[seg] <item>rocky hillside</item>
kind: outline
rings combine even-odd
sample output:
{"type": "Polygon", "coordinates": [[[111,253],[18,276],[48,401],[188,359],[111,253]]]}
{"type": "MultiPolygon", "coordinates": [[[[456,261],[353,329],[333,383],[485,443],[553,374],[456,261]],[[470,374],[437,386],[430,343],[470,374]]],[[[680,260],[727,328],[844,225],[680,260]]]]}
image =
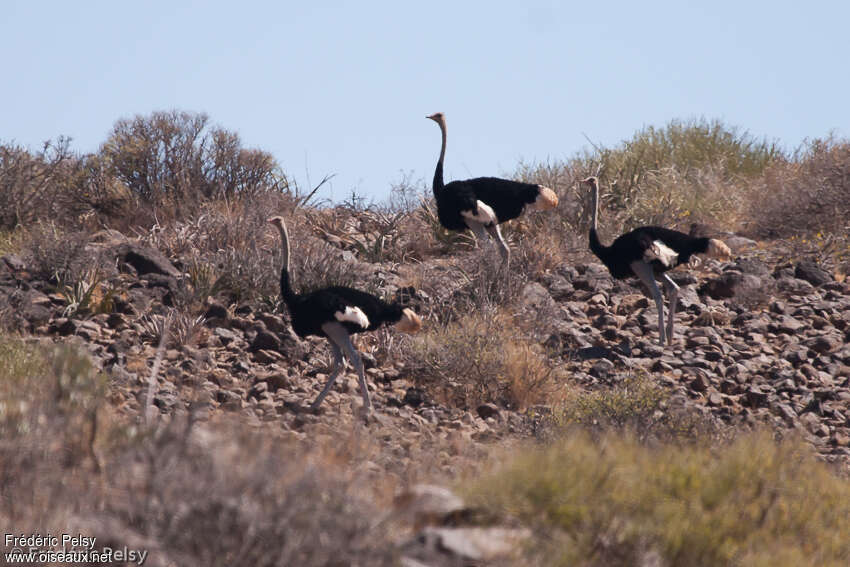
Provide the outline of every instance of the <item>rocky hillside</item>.
{"type": "MultiPolygon", "coordinates": [[[[219,297],[206,299],[200,315],[191,317],[172,309],[185,291],[187,258],[171,258],[136,239],[110,231],[90,239],[89,249],[108,261],[89,297],[37,275],[38,270],[13,253],[0,261],[0,305],[7,305],[3,326],[40,341],[81,343],[108,378],[108,400],[115,413],[131,423],[143,422],[148,400],[162,420],[188,415],[201,427],[230,419],[307,448],[356,433],[360,450],[351,448],[358,470],[368,479],[392,479],[393,513],[404,510],[403,528],[390,545],[407,566],[453,564],[505,557],[527,536],[521,529],[471,527],[462,502],[446,489],[426,483],[446,483],[483,465],[493,448],[545,438],[576,422],[593,428],[624,425],[633,415],[579,411],[561,396],[520,407],[502,397],[457,399],[419,377],[415,361],[403,351],[416,348],[416,339],[402,340],[389,331],[359,340],[375,410],[363,417],[354,372],[343,375],[317,414],[304,410],[325,382],[330,361],[325,340],[299,340],[291,331],[285,310],[269,302],[231,302],[219,297]]],[[[612,280],[602,265],[587,260],[559,265],[521,283],[509,306],[514,318],[535,321],[530,335],[573,400],[624,391],[635,383],[650,384],[659,400],[632,424],[660,432],[659,424],[683,423],[681,416],[720,435],[766,425],[778,436],[800,435],[822,459],[850,473],[850,286],[827,258],[801,255],[784,242],[756,242],[740,237],[728,237],[736,258],[726,263],[709,262],[673,273],[681,287],[675,345],[659,347],[655,306],[639,288],[612,280]]],[[[446,266],[467,264],[482,253],[477,250],[425,261],[419,268],[420,286],[407,286],[412,277],[398,264],[362,264],[348,255],[349,270],[372,274],[385,295],[406,298],[425,318],[438,312],[445,297],[464,293],[463,282],[451,278],[446,266]]],[[[169,564],[165,548],[151,564],[169,564]]]]}

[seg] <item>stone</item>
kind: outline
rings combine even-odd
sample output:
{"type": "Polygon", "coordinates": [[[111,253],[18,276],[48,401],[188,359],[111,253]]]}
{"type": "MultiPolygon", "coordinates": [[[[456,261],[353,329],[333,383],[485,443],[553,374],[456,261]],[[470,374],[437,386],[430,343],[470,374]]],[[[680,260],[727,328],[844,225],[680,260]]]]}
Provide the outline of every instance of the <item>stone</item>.
{"type": "Polygon", "coordinates": [[[442,523],[450,518],[459,516],[466,510],[466,506],[462,499],[449,489],[441,486],[429,484],[415,484],[395,499],[395,507],[412,515],[415,524],[420,525],[433,522],[442,523]]]}
{"type": "Polygon", "coordinates": [[[803,344],[815,353],[822,354],[830,352],[836,349],[840,346],[839,342],[831,337],[826,335],[822,335],[806,340],[803,344]]]}
{"type": "Polygon", "coordinates": [[[530,282],[524,286],[520,294],[522,304],[536,310],[553,307],[556,303],[547,289],[541,284],[537,282],[530,282]]]}
{"type": "Polygon", "coordinates": [[[402,400],[404,404],[414,407],[418,407],[422,405],[426,401],[426,397],[425,393],[422,389],[414,387],[409,387],[406,391],[402,400]]]}
{"type": "Polygon", "coordinates": [[[828,272],[822,269],[818,264],[811,260],[802,260],[795,266],[794,277],[806,281],[815,286],[820,286],[833,281],[832,275],[828,272]]]}
{"type": "Polygon", "coordinates": [[[281,347],[281,340],[274,334],[263,330],[259,330],[250,345],[249,350],[251,352],[255,352],[262,349],[267,350],[273,350],[278,351],[281,347]]]}
{"type": "Polygon", "coordinates": [[[154,273],[173,277],[177,277],[181,274],[174,266],[162,253],[155,249],[132,242],[127,242],[119,245],[112,250],[113,255],[134,268],[139,275],[154,273]]]}
{"type": "Polygon", "coordinates": [[[479,405],[475,410],[482,419],[495,418],[499,416],[500,412],[499,408],[495,404],[489,403],[479,405]]]}
{"type": "Polygon", "coordinates": [[[746,391],[746,399],[751,407],[756,408],[766,406],[769,398],[769,393],[756,386],[750,386],[746,391]]]}
{"type": "Polygon", "coordinates": [[[814,292],[814,287],[810,282],[792,277],[782,277],[777,280],[777,289],[792,296],[808,296],[814,292]]]}
{"type": "Polygon", "coordinates": [[[697,392],[703,392],[707,391],[710,385],[709,379],[703,373],[698,373],[690,383],[691,389],[697,392]]]}
{"type": "Polygon", "coordinates": [[[592,346],[590,347],[580,348],[574,351],[574,355],[580,360],[587,360],[604,358],[607,359],[614,359],[614,353],[610,348],[603,346],[592,346]]]}
{"type": "Polygon", "coordinates": [[[516,552],[530,535],[530,531],[523,529],[515,529],[496,527],[467,527],[451,528],[429,527],[423,531],[419,538],[427,547],[466,561],[484,562],[488,564],[500,558],[505,558],[516,552]]]}

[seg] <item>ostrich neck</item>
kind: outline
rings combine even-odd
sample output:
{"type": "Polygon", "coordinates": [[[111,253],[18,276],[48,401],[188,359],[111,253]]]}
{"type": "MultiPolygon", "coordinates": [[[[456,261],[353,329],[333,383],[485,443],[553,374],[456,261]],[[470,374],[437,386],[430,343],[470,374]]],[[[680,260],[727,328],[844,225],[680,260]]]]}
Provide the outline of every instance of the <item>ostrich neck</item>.
{"type": "Polygon", "coordinates": [[[278,226],[280,233],[282,242],[283,264],[281,275],[281,292],[285,301],[289,303],[294,296],[291,285],[290,278],[290,247],[288,231],[286,225],[282,223],[278,226]]]}
{"type": "Polygon", "coordinates": [[[589,234],[589,244],[592,252],[604,262],[607,258],[609,249],[600,243],[597,231],[598,225],[598,185],[594,185],[591,197],[591,212],[592,216],[591,223],[591,228],[589,234]]]}
{"type": "Polygon", "coordinates": [[[598,185],[594,185],[591,197],[591,202],[592,208],[591,212],[592,216],[592,229],[595,233],[598,229],[597,223],[598,221],[598,185]]]}
{"type": "Polygon", "coordinates": [[[446,148],[447,135],[446,131],[446,127],[444,123],[440,122],[439,124],[441,131],[442,141],[440,154],[435,171],[433,183],[433,191],[435,196],[444,188],[443,173],[443,165],[446,148]]]}

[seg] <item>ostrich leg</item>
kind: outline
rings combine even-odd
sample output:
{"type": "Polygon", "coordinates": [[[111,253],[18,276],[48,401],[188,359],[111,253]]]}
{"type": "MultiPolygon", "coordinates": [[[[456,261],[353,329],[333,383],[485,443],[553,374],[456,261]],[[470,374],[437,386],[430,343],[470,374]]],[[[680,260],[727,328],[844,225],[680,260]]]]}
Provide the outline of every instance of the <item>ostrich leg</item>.
{"type": "Polygon", "coordinates": [[[500,231],[499,225],[495,223],[492,223],[486,226],[487,231],[498,245],[501,254],[505,265],[509,264],[510,256],[510,250],[503,237],[500,231]]]}
{"type": "Polygon", "coordinates": [[[335,381],[344,368],[344,360],[341,348],[336,337],[340,331],[347,337],[347,333],[343,327],[337,323],[328,323],[322,327],[328,337],[334,359],[334,366],[330,376],[323,389],[311,405],[312,410],[317,409],[320,405],[325,397],[332,387],[335,381]]]}
{"type": "Polygon", "coordinates": [[[354,346],[348,333],[343,326],[337,323],[329,323],[321,327],[338,347],[341,348],[344,354],[352,364],[357,372],[359,383],[361,389],[365,410],[371,410],[371,404],[370,397],[365,377],[364,366],[359,353],[354,346]]]}
{"type": "Polygon", "coordinates": [[[643,261],[636,261],[631,263],[632,270],[635,274],[645,285],[653,296],[657,306],[658,314],[659,339],[662,346],[665,344],[665,335],[666,331],[664,326],[663,299],[662,294],[654,278],[654,272],[651,266],[647,263],[643,261]]]}
{"type": "Polygon", "coordinates": [[[662,279],[668,298],[669,305],[668,314],[667,339],[669,345],[673,343],[674,329],[674,322],[677,305],[679,287],[667,274],[663,274],[662,279]]]}

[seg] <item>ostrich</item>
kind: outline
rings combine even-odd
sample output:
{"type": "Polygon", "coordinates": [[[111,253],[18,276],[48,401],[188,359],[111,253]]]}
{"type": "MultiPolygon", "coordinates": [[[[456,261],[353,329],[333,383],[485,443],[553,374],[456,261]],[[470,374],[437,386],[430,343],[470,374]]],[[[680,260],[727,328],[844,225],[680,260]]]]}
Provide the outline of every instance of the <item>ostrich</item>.
{"type": "Polygon", "coordinates": [[[293,329],[298,336],[303,338],[310,335],[323,336],[329,341],[334,359],[334,366],[326,384],[311,406],[313,410],[317,409],[344,368],[344,357],[348,358],[357,371],[365,410],[372,408],[361,358],[350,338],[351,334],[374,330],[386,323],[395,323],[400,332],[415,333],[421,328],[422,322],[415,312],[396,303],[388,304],[369,293],[343,286],[333,286],[303,294],[296,294],[291,287],[289,268],[290,252],[288,231],[283,218],[276,216],[267,220],[279,230],[282,242],[283,258],[280,281],[281,295],[289,310],[293,329]]]}
{"type": "Polygon", "coordinates": [[[658,311],[658,322],[661,344],[665,344],[665,332],[662,295],[655,280],[655,276],[662,280],[669,301],[668,320],[666,331],[667,342],[672,343],[676,307],[679,287],[665,272],[681,264],[689,262],[693,254],[705,254],[709,256],[724,259],[731,257],[731,251],[725,243],[717,239],[694,237],[684,233],[662,227],[650,226],[640,227],[620,236],[608,247],[600,243],[597,232],[597,223],[599,192],[597,177],[589,177],[580,182],[591,187],[592,207],[592,224],[589,234],[590,249],[606,266],[614,278],[623,279],[632,276],[638,277],[653,295],[658,311]]]}
{"type": "Polygon", "coordinates": [[[443,175],[443,164],[446,147],[446,123],[445,116],[441,111],[426,117],[439,124],[442,136],[442,145],[433,180],[433,191],[437,206],[440,223],[449,230],[461,231],[467,228],[472,230],[479,241],[484,241],[487,232],[496,241],[505,264],[509,261],[510,251],[502,236],[498,224],[521,216],[525,208],[544,210],[557,207],[558,201],[556,194],[549,188],[541,185],[525,183],[491,177],[482,177],[465,180],[455,180],[444,186],[443,175]]]}

